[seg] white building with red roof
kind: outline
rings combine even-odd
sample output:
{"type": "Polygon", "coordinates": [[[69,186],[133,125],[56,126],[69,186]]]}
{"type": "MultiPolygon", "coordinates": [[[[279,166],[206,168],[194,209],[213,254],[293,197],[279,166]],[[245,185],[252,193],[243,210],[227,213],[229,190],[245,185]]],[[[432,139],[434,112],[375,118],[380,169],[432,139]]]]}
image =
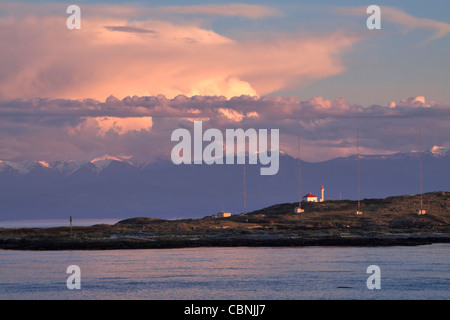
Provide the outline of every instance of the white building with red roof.
{"type": "Polygon", "coordinates": [[[317,196],[313,195],[310,191],[310,193],[304,196],[303,198],[306,198],[306,201],[309,202],[316,202],[318,201],[317,196]]]}

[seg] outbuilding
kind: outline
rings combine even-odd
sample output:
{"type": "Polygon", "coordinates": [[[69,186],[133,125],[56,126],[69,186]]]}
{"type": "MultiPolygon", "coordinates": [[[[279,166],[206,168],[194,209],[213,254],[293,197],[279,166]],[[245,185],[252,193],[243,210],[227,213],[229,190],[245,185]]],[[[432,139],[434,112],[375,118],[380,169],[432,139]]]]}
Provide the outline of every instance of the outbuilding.
{"type": "Polygon", "coordinates": [[[306,201],[309,202],[316,202],[318,201],[317,196],[313,195],[310,191],[310,193],[304,196],[303,198],[306,198],[306,201]]]}

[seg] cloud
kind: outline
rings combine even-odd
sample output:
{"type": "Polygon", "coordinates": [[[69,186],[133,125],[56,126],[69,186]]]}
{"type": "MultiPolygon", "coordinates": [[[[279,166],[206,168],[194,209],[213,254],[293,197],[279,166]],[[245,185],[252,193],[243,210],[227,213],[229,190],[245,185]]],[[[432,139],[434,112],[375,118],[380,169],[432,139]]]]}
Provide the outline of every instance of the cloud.
{"type": "MultiPolygon", "coordinates": [[[[320,33],[290,33],[281,31],[236,38],[211,29],[209,22],[217,16],[262,19],[281,14],[271,7],[239,4],[157,7],[138,5],[82,5],[82,30],[69,31],[65,25],[65,6],[57,4],[3,3],[0,7],[0,127],[0,159],[26,158],[45,161],[73,158],[93,158],[104,154],[137,156],[147,159],[169,159],[171,149],[170,134],[177,128],[191,129],[193,120],[204,120],[204,128],[263,128],[280,130],[282,151],[295,156],[298,131],[302,133],[305,155],[304,160],[319,161],[354,153],[356,127],[360,128],[362,153],[389,153],[416,150],[417,126],[421,123],[424,133],[424,144],[450,146],[450,105],[429,101],[420,95],[392,102],[387,106],[373,105],[365,107],[342,98],[332,100],[319,96],[304,100],[298,98],[268,97],[264,95],[284,89],[297,88],[345,72],[344,56],[363,38],[350,32],[335,30],[320,33]],[[199,18],[195,15],[207,15],[208,19],[199,18]]],[[[417,28],[433,30],[433,40],[448,35],[448,24],[411,16],[395,8],[382,7],[382,18],[411,30],[417,28]]],[[[342,13],[355,15],[358,8],[345,8],[342,13]]]]}
{"type": "Polygon", "coordinates": [[[241,122],[244,117],[244,115],[242,113],[232,109],[223,108],[219,108],[218,111],[221,114],[227,118],[235,122],[241,122]]]}
{"type": "Polygon", "coordinates": [[[426,29],[430,30],[434,32],[434,35],[428,40],[434,40],[445,36],[450,33],[450,24],[426,18],[415,17],[404,12],[396,8],[387,6],[387,7],[382,6],[382,13],[383,19],[386,19],[390,22],[394,23],[399,24],[407,28],[407,30],[418,29],[426,29]]]}
{"type": "MultiPolygon", "coordinates": [[[[114,13],[121,8],[116,5],[112,13],[109,7],[103,16],[99,6],[82,5],[82,30],[68,30],[65,25],[65,15],[54,14],[55,8],[45,13],[33,13],[34,5],[21,4],[18,8],[11,6],[0,18],[0,61],[0,98],[6,99],[42,97],[72,99],[92,98],[102,100],[111,95],[121,98],[128,96],[154,96],[161,94],[171,98],[180,95],[216,95],[228,98],[242,95],[261,96],[281,89],[300,86],[341,73],[347,70],[341,58],[360,39],[353,35],[337,31],[319,35],[279,33],[268,36],[243,39],[234,39],[210,29],[197,20],[184,19],[180,22],[151,16],[143,17],[125,6],[122,18],[114,13]]],[[[265,16],[264,11],[272,11],[265,7],[247,5],[175,7],[169,10],[238,14],[265,16]]]]}
{"type": "Polygon", "coordinates": [[[279,10],[273,7],[262,5],[254,5],[238,3],[234,3],[230,4],[224,4],[202,5],[174,6],[167,6],[158,8],[157,10],[166,13],[185,14],[208,15],[231,16],[239,16],[254,19],[280,15],[281,14],[279,10]]]}
{"type": "Polygon", "coordinates": [[[297,135],[301,131],[304,154],[303,159],[309,161],[321,161],[341,156],[348,156],[355,153],[356,128],[360,129],[361,152],[367,154],[385,154],[417,150],[418,125],[422,125],[425,149],[436,145],[450,147],[450,105],[426,100],[423,96],[402,99],[396,103],[396,107],[375,105],[364,107],[342,98],[331,100],[320,97],[303,100],[295,98],[241,96],[228,99],[223,97],[199,96],[192,97],[180,96],[171,99],[161,96],[136,96],[119,99],[111,96],[105,101],[92,100],[40,99],[0,101],[0,159],[7,160],[18,157],[35,160],[52,161],[70,158],[75,159],[95,158],[104,154],[115,155],[126,154],[147,160],[170,159],[172,144],[170,138],[172,131],[181,127],[192,131],[192,121],[202,120],[204,129],[216,128],[222,131],[235,128],[280,129],[280,150],[293,156],[297,156],[297,135]]]}
{"type": "MultiPolygon", "coordinates": [[[[402,26],[406,32],[416,29],[427,29],[432,31],[433,35],[427,40],[429,41],[438,39],[448,35],[450,32],[450,24],[432,19],[417,17],[411,15],[397,8],[389,6],[380,6],[381,10],[381,17],[382,23],[385,21],[402,26]]],[[[348,15],[363,16],[366,12],[367,7],[348,7],[344,8],[337,8],[334,10],[338,13],[348,15]]]]}
{"type": "Polygon", "coordinates": [[[93,118],[86,118],[96,122],[99,129],[99,134],[103,136],[109,131],[111,130],[119,134],[124,134],[131,131],[139,131],[143,130],[150,131],[153,124],[152,117],[128,117],[124,118],[112,117],[95,117],[93,118]]]}
{"type": "Polygon", "coordinates": [[[126,26],[105,26],[106,29],[112,31],[124,32],[135,33],[146,33],[155,34],[156,32],[152,30],[148,30],[134,27],[126,26]]]}
{"type": "Polygon", "coordinates": [[[401,99],[399,103],[394,102],[394,101],[390,103],[390,107],[393,108],[399,107],[414,108],[428,107],[432,106],[430,104],[426,104],[426,100],[424,96],[418,96],[414,97],[411,97],[407,99],[401,99]]]}

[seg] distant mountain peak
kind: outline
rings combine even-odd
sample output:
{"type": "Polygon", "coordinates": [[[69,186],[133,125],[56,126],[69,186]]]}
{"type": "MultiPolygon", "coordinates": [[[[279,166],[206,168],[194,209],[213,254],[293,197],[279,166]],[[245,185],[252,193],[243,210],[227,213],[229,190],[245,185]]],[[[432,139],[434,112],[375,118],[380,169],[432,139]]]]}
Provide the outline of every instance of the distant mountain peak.
{"type": "Polygon", "coordinates": [[[105,154],[105,155],[98,157],[90,161],[94,163],[99,161],[112,160],[123,162],[121,161],[127,161],[132,158],[132,156],[122,155],[116,156],[112,156],[108,154],[105,154]]]}
{"type": "Polygon", "coordinates": [[[90,161],[90,163],[94,164],[99,172],[111,164],[112,161],[116,161],[126,163],[134,166],[136,165],[129,160],[130,158],[131,160],[132,156],[124,155],[113,156],[108,154],[104,155],[96,158],[90,161]]]}
{"type": "Polygon", "coordinates": [[[0,171],[5,169],[10,168],[20,173],[21,174],[26,174],[29,172],[38,165],[41,167],[45,167],[49,168],[47,166],[39,162],[29,161],[22,161],[18,162],[10,161],[1,161],[0,164],[0,171]]]}
{"type": "Polygon", "coordinates": [[[446,148],[441,146],[433,146],[429,151],[432,155],[437,156],[443,156],[450,152],[450,148],[446,148]]]}
{"type": "Polygon", "coordinates": [[[48,162],[44,161],[38,161],[39,164],[43,167],[49,168],[50,166],[50,164],[48,162]]]}

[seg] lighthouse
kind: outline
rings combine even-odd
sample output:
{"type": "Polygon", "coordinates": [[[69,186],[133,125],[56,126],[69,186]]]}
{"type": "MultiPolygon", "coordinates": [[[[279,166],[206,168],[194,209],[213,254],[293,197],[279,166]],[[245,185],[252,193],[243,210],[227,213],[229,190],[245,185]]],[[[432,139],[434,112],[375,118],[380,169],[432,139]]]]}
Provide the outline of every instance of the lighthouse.
{"type": "Polygon", "coordinates": [[[323,185],[321,187],[321,197],[320,202],[324,202],[325,200],[324,195],[324,191],[325,189],[323,185]]]}

